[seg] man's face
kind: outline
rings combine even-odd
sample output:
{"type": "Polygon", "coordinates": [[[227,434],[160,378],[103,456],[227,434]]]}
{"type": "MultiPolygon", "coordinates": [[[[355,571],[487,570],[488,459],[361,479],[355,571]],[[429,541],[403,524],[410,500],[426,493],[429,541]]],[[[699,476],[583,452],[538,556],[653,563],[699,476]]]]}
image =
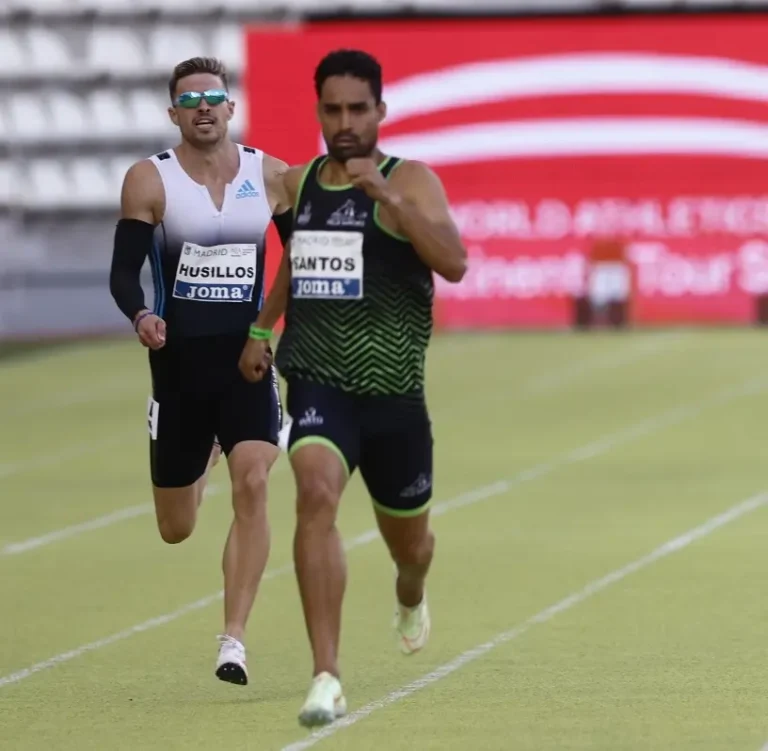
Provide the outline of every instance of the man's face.
{"type": "Polygon", "coordinates": [[[343,162],[351,158],[369,156],[377,146],[379,123],[385,118],[386,108],[383,102],[377,105],[368,82],[351,76],[332,76],[324,82],[318,104],[318,116],[329,154],[338,161],[343,162]]]}
{"type": "Polygon", "coordinates": [[[234,103],[225,98],[226,92],[223,82],[218,76],[207,73],[199,73],[179,79],[176,88],[173,105],[169,109],[170,118],[180,129],[183,139],[197,146],[209,146],[220,142],[227,134],[229,121],[234,113],[234,103]]]}

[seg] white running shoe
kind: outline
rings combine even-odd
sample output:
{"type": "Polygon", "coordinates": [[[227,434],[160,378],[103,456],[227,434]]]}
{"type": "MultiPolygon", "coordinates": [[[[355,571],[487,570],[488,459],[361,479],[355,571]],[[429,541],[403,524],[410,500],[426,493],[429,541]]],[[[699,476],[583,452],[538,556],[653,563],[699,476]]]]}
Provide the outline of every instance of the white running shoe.
{"type": "Polygon", "coordinates": [[[425,592],[422,602],[413,608],[406,607],[398,603],[394,625],[400,650],[404,655],[411,655],[423,649],[429,638],[431,630],[431,620],[425,592]]]}
{"type": "Polygon", "coordinates": [[[346,714],[347,706],[340,682],[336,677],[326,672],[322,672],[314,678],[307,698],[299,714],[299,723],[303,726],[309,728],[327,725],[346,714]]]}
{"type": "Polygon", "coordinates": [[[248,674],[246,664],[246,653],[244,645],[238,640],[226,635],[217,636],[220,646],[216,666],[216,676],[223,681],[239,685],[248,685],[248,674]]]}

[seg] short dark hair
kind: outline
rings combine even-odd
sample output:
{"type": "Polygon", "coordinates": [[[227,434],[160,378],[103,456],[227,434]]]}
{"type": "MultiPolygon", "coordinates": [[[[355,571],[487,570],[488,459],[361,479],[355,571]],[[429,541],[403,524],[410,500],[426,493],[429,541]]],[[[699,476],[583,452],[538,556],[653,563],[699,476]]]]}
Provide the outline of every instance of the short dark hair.
{"type": "Polygon", "coordinates": [[[323,85],[328,78],[335,76],[349,76],[368,82],[376,103],[380,104],[382,97],[382,71],[380,63],[371,55],[363,51],[350,49],[340,49],[327,54],[320,62],[316,68],[314,78],[316,94],[320,98],[323,85]]]}
{"type": "Polygon", "coordinates": [[[203,73],[213,74],[221,79],[225,89],[228,90],[227,73],[226,67],[222,61],[216,58],[210,57],[193,57],[176,65],[169,81],[169,92],[172,103],[174,101],[176,89],[179,80],[188,76],[203,73]]]}

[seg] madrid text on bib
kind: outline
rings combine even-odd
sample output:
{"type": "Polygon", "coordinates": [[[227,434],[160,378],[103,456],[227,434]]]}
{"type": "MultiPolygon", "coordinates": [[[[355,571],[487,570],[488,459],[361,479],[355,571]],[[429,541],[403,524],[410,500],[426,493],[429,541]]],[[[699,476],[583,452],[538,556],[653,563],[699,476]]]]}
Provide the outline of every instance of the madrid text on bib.
{"type": "Polygon", "coordinates": [[[257,246],[253,244],[235,244],[206,247],[187,242],[183,246],[177,269],[173,293],[175,298],[208,302],[251,302],[257,274],[257,246]]]}

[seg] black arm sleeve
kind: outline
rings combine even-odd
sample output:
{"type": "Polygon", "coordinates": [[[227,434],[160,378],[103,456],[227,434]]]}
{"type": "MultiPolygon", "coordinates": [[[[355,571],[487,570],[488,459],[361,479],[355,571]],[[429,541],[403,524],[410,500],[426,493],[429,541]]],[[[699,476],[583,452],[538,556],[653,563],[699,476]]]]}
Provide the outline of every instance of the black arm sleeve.
{"type": "Polygon", "coordinates": [[[144,221],[133,219],[120,219],[117,224],[114,239],[114,245],[110,273],[110,292],[118,307],[131,322],[138,312],[146,308],[143,289],[140,280],[141,269],[152,246],[154,230],[154,226],[144,221]]]}
{"type": "Polygon", "coordinates": [[[293,213],[291,208],[286,211],[277,215],[273,215],[272,219],[278,231],[283,247],[286,246],[292,233],[293,225],[293,213]]]}

